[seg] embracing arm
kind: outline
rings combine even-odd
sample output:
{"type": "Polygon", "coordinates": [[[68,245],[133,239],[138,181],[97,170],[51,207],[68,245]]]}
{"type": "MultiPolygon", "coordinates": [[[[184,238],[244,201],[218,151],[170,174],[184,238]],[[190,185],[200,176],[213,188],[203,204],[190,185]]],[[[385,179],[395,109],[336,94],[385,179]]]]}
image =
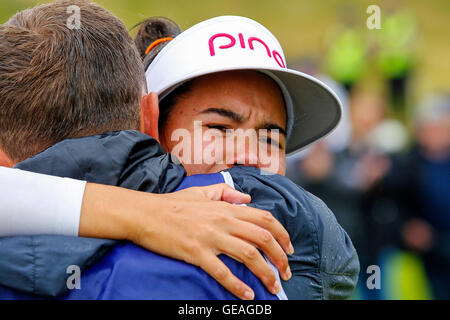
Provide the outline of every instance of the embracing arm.
{"type": "MultiPolygon", "coordinates": [[[[4,231],[0,236],[47,234],[54,234],[122,240],[126,239],[157,253],[192,263],[202,268],[232,293],[241,298],[253,298],[252,290],[232,274],[216,255],[225,252],[238,258],[262,278],[270,291],[275,292],[272,280],[274,276],[272,271],[258,255],[245,256],[249,250],[249,243],[259,243],[262,250],[270,253],[283,264],[287,264],[287,257],[277,243],[286,251],[290,251],[290,243],[288,234],[280,224],[266,217],[263,211],[229,204],[231,203],[248,203],[251,197],[235,191],[225,185],[218,185],[200,188],[192,188],[171,194],[153,194],[129,190],[122,188],[81,182],[76,180],[59,178],[12,169],[1,168],[0,175],[2,183],[0,187],[1,199],[0,220],[4,231]],[[260,240],[268,235],[267,230],[271,235],[266,239],[260,240]]],[[[38,280],[25,278],[17,272],[19,278],[13,279],[11,265],[4,259],[0,264],[9,270],[9,278],[3,279],[0,274],[1,283],[18,289],[23,287],[14,284],[15,280],[28,284],[26,291],[37,293],[56,294],[55,291],[40,291],[36,289],[38,280]]],[[[4,257],[13,254],[15,250],[7,250],[14,243],[12,238],[2,238],[0,242],[0,250],[4,257]]],[[[9,259],[24,259],[19,265],[29,265],[30,254],[21,251],[9,259]]],[[[114,242],[100,242],[95,244],[106,248],[114,242]]],[[[33,239],[17,239],[33,244],[33,239]]],[[[33,246],[18,246],[33,251],[33,246]]],[[[87,245],[86,250],[94,250],[87,245]]]]}
{"type": "Polygon", "coordinates": [[[91,237],[91,236],[129,240],[151,251],[199,266],[233,294],[242,299],[252,299],[254,295],[253,290],[236,277],[217,256],[224,253],[242,262],[259,277],[270,292],[279,293],[280,287],[276,287],[276,277],[270,267],[254,246],[258,246],[275,260],[284,279],[290,278],[285,273],[285,269],[288,264],[285,252],[292,252],[293,248],[287,232],[271,214],[263,210],[232,204],[246,204],[250,202],[250,196],[243,194],[224,184],[218,184],[205,187],[195,187],[167,194],[154,194],[95,184],[87,184],[80,225],[80,236],[91,237]],[[104,225],[105,219],[109,219],[108,225],[104,225]]]}

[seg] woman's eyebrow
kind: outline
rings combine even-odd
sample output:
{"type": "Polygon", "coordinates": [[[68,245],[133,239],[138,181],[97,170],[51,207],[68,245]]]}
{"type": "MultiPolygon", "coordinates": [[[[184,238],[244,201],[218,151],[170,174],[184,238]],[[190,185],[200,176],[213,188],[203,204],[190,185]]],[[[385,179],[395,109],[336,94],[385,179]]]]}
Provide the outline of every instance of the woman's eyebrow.
{"type": "Polygon", "coordinates": [[[219,108],[209,108],[207,109],[202,111],[201,114],[210,113],[215,113],[228,118],[236,122],[242,123],[243,121],[244,123],[244,117],[241,115],[233,111],[225,109],[219,108]]]}

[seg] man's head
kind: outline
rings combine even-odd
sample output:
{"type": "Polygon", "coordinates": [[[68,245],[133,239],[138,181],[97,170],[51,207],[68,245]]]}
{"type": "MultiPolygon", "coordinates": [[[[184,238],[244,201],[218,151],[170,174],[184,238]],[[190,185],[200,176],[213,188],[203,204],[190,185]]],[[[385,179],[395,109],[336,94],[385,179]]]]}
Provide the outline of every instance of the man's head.
{"type": "Polygon", "coordinates": [[[450,151],[450,93],[440,93],[429,97],[416,109],[414,116],[414,129],[417,140],[422,151],[426,157],[433,160],[440,159],[445,159],[449,157],[450,151]]]}
{"type": "Polygon", "coordinates": [[[142,62],[131,38],[122,22],[108,11],[89,1],[77,0],[59,1],[19,12],[4,24],[0,26],[0,149],[12,163],[17,163],[64,139],[126,129],[139,129],[140,121],[140,104],[144,83],[144,74],[142,62]],[[74,5],[80,8],[80,28],[70,28],[67,21],[73,13],[68,8],[74,5]]]}

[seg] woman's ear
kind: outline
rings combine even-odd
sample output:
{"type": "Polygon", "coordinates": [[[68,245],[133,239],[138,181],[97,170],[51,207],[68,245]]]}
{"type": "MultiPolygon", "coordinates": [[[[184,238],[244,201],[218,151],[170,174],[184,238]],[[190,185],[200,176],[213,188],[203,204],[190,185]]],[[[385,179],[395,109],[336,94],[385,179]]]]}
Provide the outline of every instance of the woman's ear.
{"type": "Polygon", "coordinates": [[[159,129],[158,125],[159,119],[159,106],[158,97],[156,93],[151,93],[147,95],[143,95],[141,105],[140,131],[154,138],[159,142],[159,129]]]}

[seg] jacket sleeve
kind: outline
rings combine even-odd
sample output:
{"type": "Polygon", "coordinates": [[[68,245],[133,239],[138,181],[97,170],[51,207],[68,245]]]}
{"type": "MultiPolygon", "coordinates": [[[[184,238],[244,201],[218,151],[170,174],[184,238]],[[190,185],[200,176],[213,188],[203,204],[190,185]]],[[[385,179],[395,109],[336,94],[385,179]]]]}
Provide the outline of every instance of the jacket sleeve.
{"type": "Polygon", "coordinates": [[[310,193],[306,193],[307,197],[312,204],[311,209],[313,219],[318,236],[318,241],[320,248],[320,273],[322,281],[324,299],[348,299],[352,294],[357,284],[360,268],[358,256],[350,238],[343,228],[340,226],[331,210],[326,206],[324,202],[310,193]]]}
{"type": "Polygon", "coordinates": [[[355,249],[349,237],[339,224],[333,214],[321,200],[298,186],[287,178],[279,175],[269,174],[261,174],[260,169],[245,167],[233,167],[229,171],[233,178],[236,189],[240,190],[251,195],[252,199],[250,206],[269,211],[279,220],[289,233],[294,247],[294,254],[288,257],[293,276],[289,281],[283,281],[282,285],[289,299],[345,299],[350,297],[357,283],[359,271],[359,260],[355,249]]]}
{"type": "Polygon", "coordinates": [[[117,242],[110,240],[85,238],[66,236],[52,236],[21,236],[0,238],[0,284],[9,288],[28,293],[45,296],[56,296],[60,295],[68,290],[66,283],[70,274],[67,273],[67,268],[72,265],[76,265],[83,271],[103,256],[117,242]]]}

